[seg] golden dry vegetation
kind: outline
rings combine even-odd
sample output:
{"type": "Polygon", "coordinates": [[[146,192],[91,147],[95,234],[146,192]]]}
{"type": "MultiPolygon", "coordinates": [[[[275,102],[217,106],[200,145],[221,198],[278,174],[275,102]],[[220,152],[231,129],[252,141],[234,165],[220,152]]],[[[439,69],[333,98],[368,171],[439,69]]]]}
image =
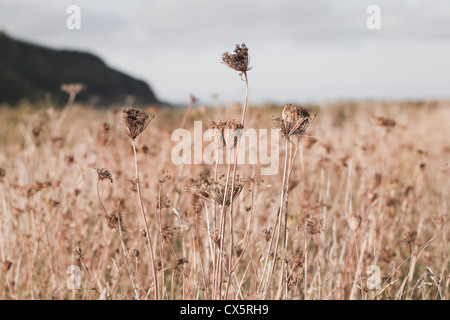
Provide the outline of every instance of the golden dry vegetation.
{"type": "MultiPolygon", "coordinates": [[[[193,120],[202,120],[205,131],[209,121],[239,119],[243,110],[236,108],[206,108],[195,106],[186,111],[170,109],[142,109],[157,115],[136,139],[140,184],[136,184],[136,171],[132,143],[122,125],[123,114],[119,109],[99,110],[76,105],[59,111],[49,108],[1,109],[0,142],[0,299],[251,299],[448,299],[450,292],[449,260],[450,102],[340,103],[310,107],[310,112],[318,114],[301,140],[291,139],[289,145],[280,137],[280,167],[277,175],[259,176],[259,165],[236,165],[235,187],[239,191],[232,204],[232,217],[212,195],[221,190],[228,167],[225,163],[217,168],[213,165],[174,165],[171,160],[171,135],[185,115],[183,126],[193,131],[193,120]],[[80,289],[71,290],[70,284],[75,284],[73,270],[79,270],[80,289]],[[283,189],[284,163],[286,151],[289,155],[289,164],[283,189]],[[225,225],[221,233],[219,228],[223,217],[225,225]],[[379,288],[373,286],[379,274],[379,288]],[[142,209],[139,200],[138,186],[142,199],[142,209]],[[147,234],[142,212],[148,225],[147,234]]],[[[272,116],[281,117],[282,107],[248,106],[245,128],[273,128],[272,116]]]]}

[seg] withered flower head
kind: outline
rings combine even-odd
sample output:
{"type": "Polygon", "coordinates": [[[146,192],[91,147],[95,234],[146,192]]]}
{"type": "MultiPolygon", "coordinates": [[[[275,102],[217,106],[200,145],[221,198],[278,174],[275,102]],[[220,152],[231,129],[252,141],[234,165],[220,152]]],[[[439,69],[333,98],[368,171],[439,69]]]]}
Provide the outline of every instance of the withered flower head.
{"type": "Polygon", "coordinates": [[[224,128],[226,123],[221,121],[216,122],[212,121],[209,122],[210,135],[210,139],[211,141],[217,149],[223,149],[224,147],[224,128]]]}
{"type": "Polygon", "coordinates": [[[318,219],[317,217],[313,217],[307,221],[306,228],[308,234],[313,235],[320,234],[323,230],[324,219],[318,219]]]}
{"type": "Polygon", "coordinates": [[[236,199],[242,191],[247,181],[242,179],[237,176],[234,182],[233,194],[231,196],[231,190],[232,188],[231,183],[228,184],[226,194],[225,193],[226,182],[224,177],[220,177],[217,181],[210,181],[206,176],[201,176],[197,179],[192,179],[191,183],[184,187],[184,189],[204,199],[211,199],[217,204],[221,206],[223,205],[225,199],[225,206],[228,207],[231,203],[231,199],[236,199]]]}
{"type": "Polygon", "coordinates": [[[234,120],[227,121],[224,128],[224,138],[225,144],[229,149],[233,149],[237,147],[237,144],[239,140],[242,135],[243,125],[235,120],[233,119],[234,120]]]}
{"type": "Polygon", "coordinates": [[[12,265],[12,262],[11,262],[7,260],[1,262],[1,269],[5,272],[9,271],[12,265]]]}
{"type": "Polygon", "coordinates": [[[2,168],[0,168],[0,178],[1,178],[5,177],[6,173],[6,170],[2,168]]]}
{"type": "Polygon", "coordinates": [[[284,137],[289,140],[291,136],[297,135],[301,137],[314,119],[317,115],[311,116],[307,110],[303,107],[291,104],[286,104],[284,107],[281,118],[277,117],[272,120],[275,127],[280,130],[284,137]]]}
{"type": "Polygon", "coordinates": [[[61,90],[65,92],[70,95],[75,95],[77,94],[86,88],[87,87],[80,83],[64,84],[65,83],[61,84],[61,90]]]}
{"type": "Polygon", "coordinates": [[[155,118],[155,114],[149,114],[143,111],[138,110],[130,107],[126,107],[122,109],[123,114],[123,126],[126,133],[129,137],[133,140],[140,134],[144,131],[150,122],[155,118]]]}
{"type": "Polygon", "coordinates": [[[411,231],[410,231],[405,234],[405,238],[402,240],[410,245],[414,243],[417,237],[417,231],[413,230],[411,231]]]}
{"type": "Polygon", "coordinates": [[[108,179],[109,180],[113,183],[113,179],[111,173],[107,170],[103,168],[102,169],[96,168],[98,176],[98,180],[101,181],[108,179]]]}
{"type": "Polygon", "coordinates": [[[248,49],[244,43],[240,45],[236,45],[234,53],[225,52],[222,56],[222,60],[224,64],[233,69],[240,72],[240,76],[244,74],[252,68],[249,65],[250,60],[248,52],[248,49]]]}
{"type": "Polygon", "coordinates": [[[116,229],[118,230],[122,225],[122,216],[119,214],[118,216],[114,215],[108,215],[106,216],[107,222],[108,227],[111,229],[116,229]]]}
{"type": "Polygon", "coordinates": [[[296,271],[297,269],[302,267],[305,261],[305,256],[303,250],[299,249],[298,249],[295,254],[294,262],[293,271],[296,271]]]}

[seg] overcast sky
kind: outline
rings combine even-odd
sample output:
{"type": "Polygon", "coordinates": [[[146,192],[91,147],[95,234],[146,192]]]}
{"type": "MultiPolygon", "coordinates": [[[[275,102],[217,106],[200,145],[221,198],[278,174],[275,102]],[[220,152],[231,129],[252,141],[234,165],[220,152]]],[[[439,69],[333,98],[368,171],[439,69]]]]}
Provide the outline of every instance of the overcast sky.
{"type": "Polygon", "coordinates": [[[191,92],[204,102],[210,102],[214,93],[224,102],[241,101],[245,86],[236,73],[220,63],[222,52],[234,50],[235,44],[245,42],[249,48],[253,68],[249,73],[250,103],[270,101],[279,103],[294,102],[320,102],[344,99],[411,99],[450,98],[450,0],[265,0],[228,0],[224,1],[206,0],[94,0],[0,0],[0,28],[12,36],[47,46],[93,52],[100,57],[110,66],[149,83],[159,99],[171,102],[185,102],[191,92]],[[81,30],[70,30],[66,27],[67,5],[76,4],[81,8],[81,30]],[[378,5],[381,10],[381,30],[369,30],[365,24],[369,15],[366,11],[369,5],[378,5]]]}

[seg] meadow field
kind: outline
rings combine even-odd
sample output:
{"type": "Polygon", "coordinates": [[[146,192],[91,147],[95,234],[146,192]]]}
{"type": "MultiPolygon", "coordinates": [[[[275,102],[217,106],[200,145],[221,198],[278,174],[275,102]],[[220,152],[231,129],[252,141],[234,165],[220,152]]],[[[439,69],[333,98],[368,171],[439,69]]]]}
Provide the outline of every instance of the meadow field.
{"type": "MultiPolygon", "coordinates": [[[[174,164],[171,158],[173,130],[182,127],[192,131],[194,121],[203,121],[203,130],[207,129],[210,121],[240,119],[241,105],[205,107],[197,103],[186,109],[144,107],[139,110],[157,116],[132,139],[121,108],[97,109],[75,104],[63,109],[26,107],[0,108],[0,299],[366,299],[448,299],[450,292],[449,257],[450,125],[450,101],[427,101],[423,102],[345,102],[304,107],[311,113],[317,115],[303,134],[289,139],[280,135],[280,166],[277,174],[260,176],[259,164],[216,165],[202,164],[174,164]],[[136,163],[140,171],[136,180],[136,163]]],[[[273,117],[282,117],[283,106],[250,106],[247,110],[245,128],[275,129],[273,117]]]]}

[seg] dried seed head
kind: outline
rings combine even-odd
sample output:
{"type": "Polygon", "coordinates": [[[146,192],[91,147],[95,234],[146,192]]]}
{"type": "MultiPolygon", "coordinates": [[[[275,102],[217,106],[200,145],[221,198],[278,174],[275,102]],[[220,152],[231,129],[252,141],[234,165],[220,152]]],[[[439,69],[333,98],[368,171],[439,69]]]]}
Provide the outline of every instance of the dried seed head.
{"type": "Polygon", "coordinates": [[[224,138],[225,144],[229,149],[233,149],[237,147],[237,144],[241,136],[242,136],[243,126],[242,124],[233,119],[234,120],[228,121],[226,122],[223,133],[224,134],[224,138]]]}
{"type": "Polygon", "coordinates": [[[122,227],[122,218],[120,213],[118,218],[116,215],[110,215],[106,216],[107,222],[107,224],[109,228],[118,230],[121,225],[122,227]]]}
{"type": "Polygon", "coordinates": [[[158,196],[157,201],[156,208],[159,209],[166,209],[170,208],[171,200],[165,195],[163,195],[159,198],[158,196]]]}
{"type": "Polygon", "coordinates": [[[61,90],[65,92],[70,95],[76,95],[87,87],[80,83],[73,83],[71,84],[61,84],[61,90]]]}
{"type": "Polygon", "coordinates": [[[0,168],[0,178],[1,178],[5,177],[6,173],[6,170],[2,168],[0,168]]]}
{"type": "Polygon", "coordinates": [[[96,168],[98,176],[98,180],[101,181],[109,179],[111,183],[113,183],[113,179],[111,173],[107,170],[103,168],[102,169],[96,168]]]}
{"type": "Polygon", "coordinates": [[[1,268],[5,273],[10,270],[11,266],[12,266],[12,262],[11,262],[7,260],[1,262],[1,268]]]}
{"type": "Polygon", "coordinates": [[[297,135],[298,136],[302,136],[313,120],[314,120],[317,115],[311,116],[307,110],[303,107],[291,104],[286,104],[284,107],[281,118],[279,117],[273,118],[272,120],[275,127],[280,130],[284,137],[289,140],[291,136],[297,135]]]}
{"type": "Polygon", "coordinates": [[[305,258],[303,250],[297,250],[295,254],[294,260],[293,271],[295,271],[299,268],[303,267],[304,261],[305,263],[305,258]]]}
{"type": "Polygon", "coordinates": [[[134,254],[137,259],[140,255],[140,251],[138,249],[134,248],[133,251],[134,254]]]}
{"type": "Polygon", "coordinates": [[[410,231],[405,234],[405,239],[404,237],[403,242],[405,242],[411,245],[412,244],[414,243],[417,237],[417,231],[413,230],[411,231],[410,231]]]}
{"type": "Polygon", "coordinates": [[[244,43],[240,45],[237,45],[233,53],[226,52],[222,54],[222,60],[224,64],[233,69],[239,72],[241,76],[251,69],[249,65],[250,59],[248,52],[248,49],[244,43]]]}
{"type": "Polygon", "coordinates": [[[225,190],[226,184],[225,177],[221,177],[216,181],[210,181],[205,175],[200,175],[200,178],[192,179],[192,182],[186,186],[184,189],[191,192],[200,197],[204,199],[210,199],[220,206],[222,206],[225,201],[225,206],[228,207],[231,203],[231,197],[233,200],[237,198],[243,189],[247,181],[240,179],[238,175],[234,182],[234,187],[232,197],[231,195],[232,191],[231,184],[228,184],[225,197],[225,190]]]}
{"type": "Polygon", "coordinates": [[[155,114],[149,114],[143,111],[138,110],[130,107],[122,108],[123,116],[123,126],[126,133],[133,141],[138,135],[142,133],[151,121],[155,118],[155,114]]]}
{"type": "Polygon", "coordinates": [[[192,203],[192,208],[195,213],[198,214],[200,213],[203,207],[203,205],[199,202],[195,202],[197,203],[192,203]]]}
{"type": "Polygon", "coordinates": [[[395,258],[396,254],[392,249],[388,248],[384,248],[380,256],[383,261],[387,263],[389,263],[395,258]]]}
{"type": "Polygon", "coordinates": [[[272,236],[272,227],[268,228],[270,229],[265,229],[263,230],[264,238],[266,242],[269,242],[272,236]]]}
{"type": "Polygon", "coordinates": [[[224,128],[226,123],[221,121],[217,122],[211,121],[209,123],[210,135],[210,139],[211,141],[217,149],[223,149],[225,145],[224,142],[224,128]]]}
{"type": "Polygon", "coordinates": [[[313,235],[320,234],[323,230],[324,219],[318,219],[317,217],[313,217],[307,221],[306,228],[308,234],[313,235]]]}

